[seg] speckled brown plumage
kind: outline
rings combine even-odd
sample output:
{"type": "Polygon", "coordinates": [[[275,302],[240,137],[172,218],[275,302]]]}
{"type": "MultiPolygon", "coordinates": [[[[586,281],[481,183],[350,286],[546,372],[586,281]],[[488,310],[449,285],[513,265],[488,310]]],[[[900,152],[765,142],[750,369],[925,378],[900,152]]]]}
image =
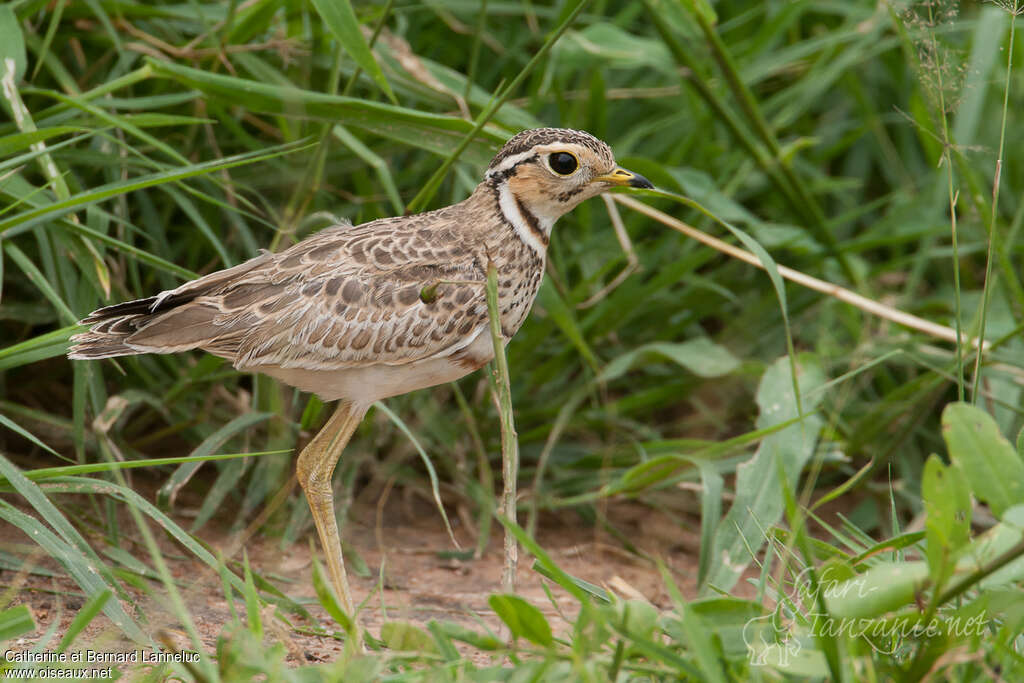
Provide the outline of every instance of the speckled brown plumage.
{"type": "MultiPolygon", "coordinates": [[[[261,371],[329,399],[374,400],[410,389],[385,381],[378,392],[361,381],[372,378],[364,372],[354,395],[349,382],[338,381],[337,374],[380,365],[394,368],[447,359],[464,373],[491,360],[487,345],[473,343],[486,335],[487,315],[483,286],[488,258],[498,269],[502,331],[509,339],[523,323],[540,286],[550,229],[556,218],[586,198],[612,185],[592,179],[616,168],[609,147],[585,132],[546,128],[522,132],[510,139],[490,164],[487,177],[466,200],[451,206],[413,216],[383,219],[360,225],[330,227],[279,253],[264,253],[234,268],[216,272],[150,298],[100,309],[81,321],[93,329],[74,337],[71,358],[97,358],[140,353],[167,353],[199,348],[228,359],[239,369],[261,371]],[[579,170],[570,177],[560,176],[544,165],[542,156],[554,149],[571,153],[579,160],[579,170]],[[512,208],[502,207],[502,192],[511,196],[512,208]],[[420,296],[430,288],[432,297],[420,296]]],[[[439,382],[450,380],[455,368],[432,368],[439,382]]],[[[431,376],[410,382],[417,389],[431,376]]]]}

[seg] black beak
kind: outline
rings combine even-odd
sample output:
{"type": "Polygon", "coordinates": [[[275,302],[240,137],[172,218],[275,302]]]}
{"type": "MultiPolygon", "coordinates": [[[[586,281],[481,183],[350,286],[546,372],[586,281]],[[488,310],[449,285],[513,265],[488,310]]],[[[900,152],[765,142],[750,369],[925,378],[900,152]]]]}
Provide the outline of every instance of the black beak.
{"type": "Polygon", "coordinates": [[[654,185],[645,177],[639,174],[633,173],[633,177],[628,184],[630,187],[642,189],[654,189],[654,185]]]}

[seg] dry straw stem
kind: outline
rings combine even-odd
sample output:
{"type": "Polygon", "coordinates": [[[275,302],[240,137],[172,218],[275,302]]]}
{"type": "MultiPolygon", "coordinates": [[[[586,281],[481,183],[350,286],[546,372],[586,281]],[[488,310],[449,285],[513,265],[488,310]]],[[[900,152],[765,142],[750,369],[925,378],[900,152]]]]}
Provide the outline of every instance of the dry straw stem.
{"type": "MultiPolygon", "coordinates": [[[[840,286],[818,279],[782,265],[778,265],[778,272],[784,278],[810,289],[821,292],[878,317],[950,342],[957,343],[958,337],[956,330],[921,318],[875,301],[840,286]]],[[[614,195],[616,201],[645,215],[708,246],[759,268],[765,267],[754,254],[711,236],[673,217],[628,196],[614,195]]],[[[975,349],[980,344],[977,338],[965,339],[975,349]]],[[[984,341],[981,348],[986,351],[990,342],[984,341]]]]}

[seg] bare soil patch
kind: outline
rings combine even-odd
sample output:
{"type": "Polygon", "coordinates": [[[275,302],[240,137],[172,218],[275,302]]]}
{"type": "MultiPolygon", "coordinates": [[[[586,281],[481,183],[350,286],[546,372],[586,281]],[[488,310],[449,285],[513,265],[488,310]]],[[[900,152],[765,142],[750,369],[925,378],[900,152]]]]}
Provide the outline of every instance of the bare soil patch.
{"type": "MultiPolygon", "coordinates": [[[[500,577],[503,560],[500,528],[495,531],[486,553],[480,559],[460,560],[442,556],[454,548],[436,508],[409,497],[377,509],[355,508],[343,534],[371,571],[369,577],[349,573],[355,600],[366,603],[360,616],[363,625],[376,635],[385,621],[400,620],[423,626],[432,620],[450,620],[482,633],[487,629],[501,635],[501,624],[486,602],[492,593],[501,591],[500,577]]],[[[536,538],[566,572],[627,597],[642,597],[662,610],[672,606],[661,576],[652,562],[628,551],[610,534],[584,522],[576,513],[569,511],[543,516],[536,538]]],[[[57,622],[52,644],[56,644],[85,600],[78,585],[66,577],[61,567],[40,553],[17,528],[1,525],[0,538],[12,540],[8,551],[18,556],[32,556],[32,563],[53,576],[2,569],[0,581],[6,588],[14,587],[12,604],[29,604],[39,629],[23,639],[17,649],[32,647],[57,622]]],[[[616,503],[604,509],[608,520],[644,553],[665,561],[685,597],[695,596],[698,556],[696,535],[658,511],[636,503],[616,503]]],[[[218,575],[164,534],[157,534],[163,552],[207,651],[212,653],[232,615],[218,575]]],[[[315,600],[309,538],[316,538],[311,529],[308,538],[282,549],[280,540],[259,533],[245,544],[252,568],[287,595],[305,605],[319,624],[296,624],[301,628],[338,628],[315,600]]],[[[556,632],[566,630],[578,610],[575,599],[548,581],[554,604],[543,588],[546,580],[530,568],[533,559],[522,553],[518,574],[517,592],[544,612],[556,632]]],[[[151,581],[146,590],[130,586],[138,609],[125,605],[130,614],[143,615],[147,630],[167,633],[183,649],[191,649],[183,627],[178,623],[161,586],[151,581]]],[[[335,659],[343,646],[339,640],[298,632],[280,625],[267,628],[267,638],[285,643],[294,664],[335,659]]],[[[77,646],[116,652],[136,648],[101,614],[77,642],[77,646]]],[[[125,514],[122,548],[151,565],[129,517],[125,514]]],[[[214,550],[231,547],[232,535],[210,523],[198,536],[214,550]]],[[[473,547],[467,535],[456,526],[455,533],[464,547],[473,547]]],[[[98,537],[90,542],[102,555],[104,541],[98,537]]],[[[244,620],[245,606],[239,600],[233,608],[244,620]]],[[[274,622],[268,609],[263,623],[274,622]]],[[[679,490],[681,497],[694,494],[679,490]]]]}

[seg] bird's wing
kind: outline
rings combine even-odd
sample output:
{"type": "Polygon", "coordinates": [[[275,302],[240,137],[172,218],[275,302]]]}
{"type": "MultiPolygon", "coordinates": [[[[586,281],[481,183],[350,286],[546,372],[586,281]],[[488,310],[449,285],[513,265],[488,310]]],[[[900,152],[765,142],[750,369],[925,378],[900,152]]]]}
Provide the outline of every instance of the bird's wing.
{"type": "Polygon", "coordinates": [[[124,340],[127,345],[142,352],[200,348],[232,360],[238,369],[271,365],[286,368],[337,369],[375,363],[399,365],[427,358],[453,354],[468,345],[487,324],[484,282],[486,265],[472,247],[457,237],[390,219],[362,226],[329,228],[278,254],[265,254],[237,268],[238,276],[225,278],[215,273],[156,298],[157,307],[189,295],[190,299],[135,323],[137,330],[124,340]]]}

